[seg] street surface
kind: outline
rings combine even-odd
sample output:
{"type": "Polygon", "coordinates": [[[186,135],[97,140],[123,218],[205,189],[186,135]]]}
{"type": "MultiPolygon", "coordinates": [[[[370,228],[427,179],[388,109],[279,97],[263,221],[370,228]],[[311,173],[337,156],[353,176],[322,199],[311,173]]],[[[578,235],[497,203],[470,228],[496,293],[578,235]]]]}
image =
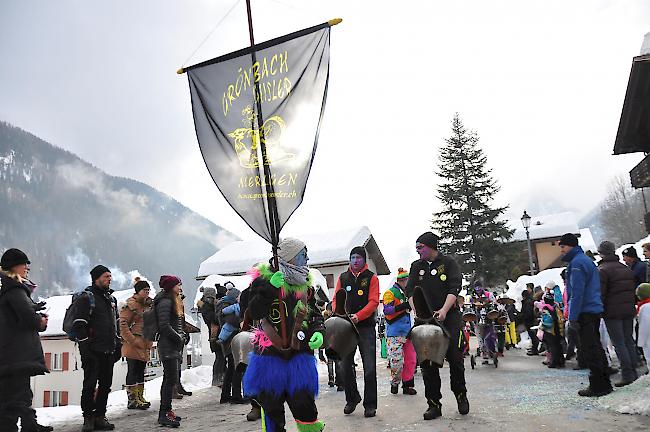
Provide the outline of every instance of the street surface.
{"type": "MultiPolygon", "coordinates": [[[[619,414],[603,409],[596,400],[578,397],[576,392],[587,384],[587,371],[573,371],[574,361],[567,362],[567,369],[549,369],[541,364],[543,356],[528,357],[523,350],[509,350],[499,363],[499,367],[478,364],[474,371],[469,366],[469,358],[466,359],[466,376],[471,407],[469,416],[458,415],[454,398],[449,389],[449,369],[444,367],[441,371],[443,386],[443,417],[432,421],[423,421],[422,414],[426,409],[422,379],[418,372],[415,377],[418,396],[390,395],[389,373],[384,359],[378,358],[378,385],[379,405],[376,418],[363,418],[363,409],[360,404],[352,415],[346,417],[342,412],[345,401],[344,394],[328,387],[326,375],[321,374],[321,393],[317,401],[321,419],[327,423],[326,431],[340,432],[415,431],[491,431],[498,432],[521,431],[650,431],[650,417],[619,414]]],[[[181,401],[174,401],[174,409],[183,419],[180,430],[201,432],[214,431],[252,432],[261,430],[260,422],[247,422],[245,417],[250,405],[219,405],[220,389],[215,387],[197,392],[181,401]]],[[[117,431],[134,431],[159,430],[156,421],[158,403],[154,403],[153,408],[146,412],[125,410],[118,416],[113,415],[109,420],[115,423],[117,431]]],[[[57,432],[81,431],[82,418],[75,423],[55,426],[57,432]]],[[[297,430],[287,407],[287,430],[297,430]]],[[[360,366],[357,373],[362,391],[362,373],[360,366]]],[[[319,370],[326,370],[325,365],[319,363],[319,370]]]]}

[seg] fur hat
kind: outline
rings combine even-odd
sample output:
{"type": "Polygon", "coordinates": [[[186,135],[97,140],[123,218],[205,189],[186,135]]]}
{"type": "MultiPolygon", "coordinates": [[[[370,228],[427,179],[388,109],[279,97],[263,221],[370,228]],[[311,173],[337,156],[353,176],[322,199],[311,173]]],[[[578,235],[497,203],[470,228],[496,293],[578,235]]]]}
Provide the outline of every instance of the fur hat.
{"type": "Polygon", "coordinates": [[[551,280],[550,280],[546,283],[545,288],[553,289],[556,285],[555,281],[551,280]]]}
{"type": "Polygon", "coordinates": [[[278,244],[278,256],[287,262],[291,261],[294,258],[306,247],[305,243],[298,239],[289,237],[281,240],[278,244]]]}
{"type": "Polygon", "coordinates": [[[97,279],[107,272],[110,273],[110,269],[103,265],[97,265],[90,271],[91,279],[92,283],[94,284],[97,279]]]}
{"type": "Polygon", "coordinates": [[[15,248],[11,248],[4,252],[0,260],[0,267],[4,270],[9,270],[13,267],[17,265],[26,264],[31,264],[26,254],[22,251],[15,248]]]}

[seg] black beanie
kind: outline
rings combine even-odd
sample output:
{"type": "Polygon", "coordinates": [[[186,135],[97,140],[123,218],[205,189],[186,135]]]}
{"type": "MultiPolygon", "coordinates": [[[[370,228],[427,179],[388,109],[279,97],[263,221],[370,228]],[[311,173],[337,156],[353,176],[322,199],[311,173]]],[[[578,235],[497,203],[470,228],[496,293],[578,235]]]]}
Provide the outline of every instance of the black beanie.
{"type": "Polygon", "coordinates": [[[17,265],[26,264],[31,264],[27,256],[24,252],[20,250],[15,248],[11,248],[4,252],[0,260],[0,267],[4,270],[9,270],[13,267],[17,265]]]}
{"type": "Polygon", "coordinates": [[[638,255],[636,249],[635,250],[634,246],[630,246],[622,251],[622,256],[625,256],[633,258],[638,258],[638,255]]]}
{"type": "Polygon", "coordinates": [[[108,272],[110,273],[110,270],[106,267],[102,265],[97,265],[97,266],[93,268],[90,272],[91,278],[93,284],[97,279],[105,273],[108,272]]]}
{"type": "Polygon", "coordinates": [[[434,250],[437,250],[438,246],[438,236],[431,232],[426,232],[424,233],[418,237],[417,242],[425,245],[429,247],[434,250]]]}
{"type": "Polygon", "coordinates": [[[578,240],[577,236],[571,233],[567,233],[563,235],[562,236],[559,242],[559,245],[569,246],[574,247],[578,246],[578,240]]]}
{"type": "Polygon", "coordinates": [[[363,257],[364,261],[367,261],[367,254],[365,249],[361,246],[356,246],[358,247],[354,247],[350,252],[350,257],[355,254],[357,254],[363,257]]]}
{"type": "Polygon", "coordinates": [[[142,280],[141,281],[138,277],[134,285],[134,289],[136,293],[137,293],[143,289],[148,288],[150,288],[150,284],[146,281],[142,280]]]}

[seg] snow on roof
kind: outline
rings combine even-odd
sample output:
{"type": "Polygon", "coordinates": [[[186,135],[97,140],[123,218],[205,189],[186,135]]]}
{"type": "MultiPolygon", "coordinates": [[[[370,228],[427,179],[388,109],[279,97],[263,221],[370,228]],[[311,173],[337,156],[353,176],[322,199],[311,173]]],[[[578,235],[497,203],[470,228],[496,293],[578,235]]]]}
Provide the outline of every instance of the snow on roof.
{"type": "MultiPolygon", "coordinates": [[[[531,224],[529,230],[531,240],[554,237],[559,237],[566,233],[571,233],[578,234],[582,231],[579,229],[576,215],[572,212],[564,212],[556,214],[539,216],[531,216],[531,224]]],[[[511,241],[521,241],[526,240],[526,232],[520,219],[515,219],[508,222],[509,229],[516,229],[511,241]]]]}
{"type": "Polygon", "coordinates": [[[579,245],[583,248],[584,251],[590,250],[595,253],[597,250],[597,246],[594,239],[590,229],[588,228],[581,228],[580,231],[579,245]]]}
{"type": "MultiPolygon", "coordinates": [[[[372,236],[369,228],[364,226],[339,231],[295,236],[304,242],[308,246],[309,266],[314,266],[333,263],[345,262],[349,261],[349,251],[356,246],[366,246],[372,236]]],[[[268,261],[271,256],[271,247],[269,243],[261,239],[245,241],[237,241],[229,244],[201,263],[198,272],[198,276],[218,275],[244,273],[257,263],[268,261]]]]}
{"type": "MultiPolygon", "coordinates": [[[[66,310],[70,306],[72,299],[72,294],[67,295],[63,295],[46,298],[41,298],[38,300],[46,302],[46,310],[42,311],[48,314],[48,326],[46,331],[40,333],[41,336],[48,337],[65,335],[63,328],[63,322],[66,310]]],[[[121,309],[126,303],[126,302],[134,293],[132,288],[113,292],[113,296],[117,299],[118,309],[121,309]]],[[[185,321],[194,326],[198,327],[196,320],[188,314],[185,314],[185,321]]],[[[152,287],[149,295],[152,299],[156,294],[156,290],[152,287]]]]}
{"type": "MultiPolygon", "coordinates": [[[[66,309],[70,306],[72,299],[72,294],[71,294],[39,299],[46,302],[46,310],[42,311],[48,314],[48,326],[46,331],[40,333],[41,336],[57,336],[66,335],[62,327],[66,309]]],[[[113,292],[113,295],[116,299],[118,304],[118,308],[121,308],[134,293],[133,289],[128,289],[124,290],[113,292]]],[[[150,293],[150,297],[155,296],[155,291],[153,288],[150,293]]]]}
{"type": "MultiPolygon", "coordinates": [[[[249,287],[252,281],[252,277],[248,275],[234,276],[226,276],[215,274],[207,276],[202,282],[197,290],[194,302],[194,306],[202,297],[203,293],[201,292],[201,288],[208,287],[214,288],[217,283],[223,285],[227,282],[232,282],[238,290],[242,291],[249,287]]],[[[329,297],[327,286],[327,282],[325,278],[318,269],[310,268],[310,274],[312,275],[313,283],[315,289],[322,288],[324,293],[329,297]]]]}

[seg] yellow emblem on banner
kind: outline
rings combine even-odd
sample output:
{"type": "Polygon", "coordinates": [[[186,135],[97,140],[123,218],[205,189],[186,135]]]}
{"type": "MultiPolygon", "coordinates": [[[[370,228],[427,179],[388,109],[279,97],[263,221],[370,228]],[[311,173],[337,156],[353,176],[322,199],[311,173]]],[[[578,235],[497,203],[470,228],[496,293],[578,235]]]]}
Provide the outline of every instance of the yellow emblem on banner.
{"type": "MultiPolygon", "coordinates": [[[[258,129],[253,127],[257,120],[255,111],[249,105],[241,111],[244,118],[243,123],[251,127],[238,128],[228,134],[228,136],[234,139],[234,148],[236,152],[241,166],[245,168],[260,168],[258,151],[260,144],[262,138],[258,129]]],[[[283,133],[286,128],[286,122],[279,116],[275,115],[268,118],[263,124],[263,139],[266,146],[266,156],[265,165],[270,166],[274,163],[280,162],[294,157],[295,155],[284,150],[281,145],[281,138],[283,133]]]]}

